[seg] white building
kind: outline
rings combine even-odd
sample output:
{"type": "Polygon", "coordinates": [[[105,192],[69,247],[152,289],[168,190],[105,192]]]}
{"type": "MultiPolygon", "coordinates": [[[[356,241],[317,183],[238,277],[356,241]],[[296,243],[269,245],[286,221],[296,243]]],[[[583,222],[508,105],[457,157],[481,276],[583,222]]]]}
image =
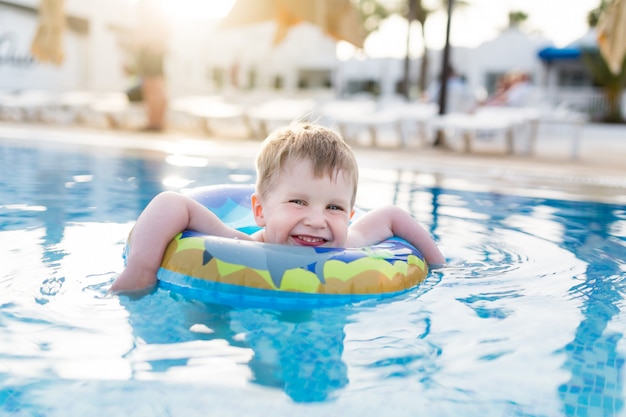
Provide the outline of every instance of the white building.
{"type": "Polygon", "coordinates": [[[0,89],[7,90],[40,89],[59,91],[75,89],[104,90],[118,89],[124,85],[123,58],[118,48],[115,34],[120,26],[129,24],[124,20],[129,13],[127,0],[109,0],[102,2],[91,0],[67,0],[67,28],[64,39],[64,52],[65,58],[61,66],[37,63],[30,55],[30,47],[36,32],[38,21],[38,0],[14,0],[12,1],[0,1],[0,89]]]}
{"type": "MultiPolygon", "coordinates": [[[[181,18],[174,21],[166,63],[168,87],[172,96],[218,93],[227,89],[243,89],[274,88],[291,91],[332,87],[335,94],[353,93],[365,89],[384,96],[394,95],[403,76],[403,59],[353,59],[342,62],[337,59],[334,42],[314,26],[303,24],[291,30],[286,38],[278,45],[272,45],[273,25],[268,23],[235,30],[217,30],[217,21],[181,18]]],[[[120,45],[120,36],[134,25],[134,2],[128,0],[66,0],[67,29],[64,41],[65,59],[61,67],[37,63],[30,55],[30,45],[36,32],[38,15],[38,0],[0,0],[0,90],[44,89],[52,91],[82,90],[97,91],[125,91],[132,81],[124,71],[126,55],[120,45]]],[[[475,91],[482,89],[490,90],[499,75],[514,69],[527,71],[537,86],[557,82],[546,79],[546,67],[536,55],[541,48],[550,44],[548,40],[524,34],[516,29],[507,29],[497,38],[472,49],[451,48],[451,63],[475,91]]],[[[435,79],[440,71],[441,51],[430,51],[429,81],[435,79]]],[[[411,76],[414,83],[417,79],[419,60],[411,62],[411,76]]]]}
{"type": "MultiPolygon", "coordinates": [[[[513,70],[523,71],[529,73],[534,81],[544,80],[544,70],[536,52],[551,42],[547,39],[528,35],[515,28],[511,28],[502,32],[499,37],[484,43],[475,48],[451,48],[450,57],[450,63],[457,73],[463,76],[472,90],[477,91],[484,89],[488,92],[492,91],[496,81],[500,76],[513,70]]],[[[377,80],[381,82],[379,89],[382,94],[392,94],[396,91],[396,87],[403,77],[403,61],[395,59],[378,59],[365,63],[360,60],[355,59],[341,65],[344,79],[377,80]],[[361,67],[367,66],[366,71],[361,67]]],[[[429,71],[426,81],[431,82],[440,76],[442,57],[442,50],[429,50],[429,71]]],[[[420,65],[420,59],[411,61],[410,72],[411,82],[416,84],[420,65]]]]}

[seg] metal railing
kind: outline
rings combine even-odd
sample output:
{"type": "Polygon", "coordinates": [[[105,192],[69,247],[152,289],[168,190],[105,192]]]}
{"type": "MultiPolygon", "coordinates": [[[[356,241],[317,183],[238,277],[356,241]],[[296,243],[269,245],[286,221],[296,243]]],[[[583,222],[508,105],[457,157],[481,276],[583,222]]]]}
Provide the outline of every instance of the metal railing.
{"type": "MultiPolygon", "coordinates": [[[[544,95],[546,102],[555,107],[563,107],[582,112],[588,115],[591,120],[601,120],[608,112],[609,108],[607,99],[602,89],[598,88],[578,88],[562,88],[556,89],[544,95]]],[[[625,95],[622,94],[621,104],[622,114],[626,114],[626,102],[625,95]]]]}

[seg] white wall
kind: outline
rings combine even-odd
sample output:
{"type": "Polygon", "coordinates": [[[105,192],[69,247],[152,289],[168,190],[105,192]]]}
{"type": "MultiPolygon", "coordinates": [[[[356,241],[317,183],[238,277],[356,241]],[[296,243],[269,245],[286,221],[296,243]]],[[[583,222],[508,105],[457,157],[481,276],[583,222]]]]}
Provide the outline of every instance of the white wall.
{"type": "Polygon", "coordinates": [[[468,79],[474,88],[484,86],[486,82],[485,76],[489,73],[505,73],[515,69],[530,73],[533,79],[538,80],[541,76],[542,66],[537,54],[540,49],[550,43],[545,38],[530,36],[513,27],[502,32],[500,36],[477,47],[468,54],[467,73],[468,79]]]}
{"type": "Polygon", "coordinates": [[[81,75],[79,58],[76,52],[83,46],[84,40],[72,33],[65,37],[66,58],[62,66],[58,67],[50,64],[40,64],[33,60],[30,54],[30,47],[37,28],[37,17],[35,13],[9,6],[0,6],[0,36],[2,40],[0,48],[0,89],[9,90],[34,89],[43,89],[58,91],[84,84],[85,80],[81,75]]]}
{"type": "Polygon", "coordinates": [[[89,23],[89,31],[85,46],[81,51],[76,51],[85,69],[87,81],[87,89],[94,91],[116,91],[125,90],[128,86],[129,80],[124,71],[125,57],[119,46],[119,27],[132,27],[134,15],[132,8],[132,3],[128,0],[109,0],[105,1],[91,0],[66,0],[67,14],[87,19],[89,23]]]}
{"type": "Polygon", "coordinates": [[[68,27],[64,34],[64,61],[60,66],[34,61],[30,55],[30,47],[37,30],[38,20],[37,9],[39,1],[30,0],[16,0],[11,2],[26,9],[5,4],[0,4],[0,37],[5,40],[0,49],[0,88],[9,90],[42,89],[55,92],[67,90],[82,89],[98,91],[106,91],[124,89],[127,81],[123,71],[123,64],[113,26],[124,23],[128,0],[108,0],[104,2],[96,0],[66,0],[66,11],[68,15],[88,20],[88,32],[78,32],[68,27]],[[16,63],[15,57],[26,62],[16,63]]]}
{"type": "MultiPolygon", "coordinates": [[[[516,29],[507,29],[498,37],[471,49],[451,46],[450,53],[450,64],[455,68],[456,72],[465,77],[472,91],[477,92],[485,87],[487,73],[504,73],[514,70],[520,70],[528,72],[537,83],[544,79],[545,70],[537,54],[540,49],[550,43],[546,38],[530,36],[516,29]]],[[[365,61],[356,57],[341,64],[337,79],[344,85],[348,79],[363,80],[372,79],[381,81],[382,95],[392,95],[395,90],[395,82],[403,79],[404,71],[404,63],[402,59],[369,59],[365,61]]],[[[440,77],[443,51],[439,50],[428,50],[428,64],[427,85],[440,77]]],[[[410,61],[410,74],[411,82],[416,84],[421,66],[421,58],[410,61]]]]}
{"type": "Polygon", "coordinates": [[[275,28],[273,24],[260,24],[252,26],[225,30],[212,30],[203,52],[207,59],[206,64],[211,67],[222,67],[228,69],[235,64],[239,67],[239,73],[241,84],[246,86],[246,75],[253,68],[257,75],[257,87],[272,87],[275,76],[280,76],[283,80],[285,90],[294,90],[298,86],[298,69],[334,69],[338,63],[335,50],[335,42],[330,38],[324,35],[317,27],[307,24],[301,24],[291,29],[283,40],[277,44],[273,42],[275,28]]]}
{"type": "MultiPolygon", "coordinates": [[[[279,45],[273,45],[274,25],[264,24],[231,30],[216,30],[216,21],[183,19],[175,21],[165,64],[168,85],[171,95],[217,93],[210,76],[210,69],[217,67],[223,68],[226,85],[230,84],[230,70],[236,63],[240,87],[246,88],[250,69],[256,70],[256,88],[272,87],[276,76],[281,76],[285,90],[297,90],[298,69],[333,69],[335,80],[343,85],[348,79],[380,80],[383,95],[394,94],[396,82],[403,78],[403,59],[381,59],[338,61],[333,40],[323,35],[317,27],[305,23],[293,28],[279,45]]],[[[66,14],[89,21],[87,34],[68,30],[65,39],[66,59],[60,67],[28,61],[30,47],[37,25],[37,0],[13,0],[15,4],[31,7],[30,12],[0,3],[0,37],[7,39],[0,47],[0,89],[20,89],[37,88],[54,90],[86,89],[96,91],[125,91],[132,82],[123,70],[125,57],[119,43],[119,28],[132,28],[135,19],[134,2],[130,0],[66,0],[66,14]],[[25,63],[15,62],[14,57],[26,59],[25,63]]],[[[546,40],[528,36],[515,29],[509,29],[497,38],[471,50],[464,48],[452,48],[450,60],[459,73],[464,74],[474,90],[483,86],[487,72],[504,72],[514,69],[529,71],[538,82],[546,74],[537,56],[537,50],[550,43],[546,40]]],[[[429,51],[430,64],[428,78],[429,82],[440,74],[441,51],[429,51]]],[[[411,78],[417,80],[419,59],[411,62],[411,78]]]]}

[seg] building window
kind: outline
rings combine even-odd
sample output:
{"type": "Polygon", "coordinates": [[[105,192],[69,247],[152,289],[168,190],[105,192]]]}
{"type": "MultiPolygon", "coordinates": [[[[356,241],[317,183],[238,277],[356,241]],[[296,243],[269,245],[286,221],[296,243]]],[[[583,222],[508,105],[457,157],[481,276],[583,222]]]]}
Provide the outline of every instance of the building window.
{"type": "Polygon", "coordinates": [[[300,69],[298,75],[298,86],[300,89],[315,88],[327,88],[331,87],[331,77],[332,75],[331,70],[325,69],[300,69]]]}
{"type": "Polygon", "coordinates": [[[558,72],[557,79],[557,85],[564,87],[574,87],[589,86],[593,84],[592,80],[586,72],[584,68],[560,68],[558,72]]]}
{"type": "Polygon", "coordinates": [[[346,94],[350,95],[362,93],[367,93],[376,96],[380,95],[380,85],[379,81],[373,80],[349,80],[346,84],[346,94]]]}

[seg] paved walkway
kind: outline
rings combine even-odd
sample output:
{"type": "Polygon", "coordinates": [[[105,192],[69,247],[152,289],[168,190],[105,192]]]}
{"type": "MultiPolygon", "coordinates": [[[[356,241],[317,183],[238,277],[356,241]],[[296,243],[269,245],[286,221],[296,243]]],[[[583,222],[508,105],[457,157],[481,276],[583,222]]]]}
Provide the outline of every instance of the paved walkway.
{"type": "MultiPolygon", "coordinates": [[[[414,144],[404,150],[394,147],[375,148],[364,146],[355,146],[355,152],[362,167],[376,169],[408,170],[470,181],[476,177],[493,182],[498,182],[501,187],[519,187],[521,183],[526,189],[551,187],[599,198],[626,203],[626,125],[587,124],[583,129],[580,145],[580,156],[576,159],[571,159],[571,132],[556,130],[540,131],[534,155],[517,154],[508,155],[503,152],[502,142],[493,141],[493,146],[469,153],[455,151],[414,144]]],[[[26,143],[56,143],[79,146],[90,145],[107,147],[143,149],[213,158],[252,161],[258,149],[259,141],[247,139],[203,136],[199,133],[177,132],[147,133],[65,126],[11,123],[0,122],[0,139],[26,143]]]]}

